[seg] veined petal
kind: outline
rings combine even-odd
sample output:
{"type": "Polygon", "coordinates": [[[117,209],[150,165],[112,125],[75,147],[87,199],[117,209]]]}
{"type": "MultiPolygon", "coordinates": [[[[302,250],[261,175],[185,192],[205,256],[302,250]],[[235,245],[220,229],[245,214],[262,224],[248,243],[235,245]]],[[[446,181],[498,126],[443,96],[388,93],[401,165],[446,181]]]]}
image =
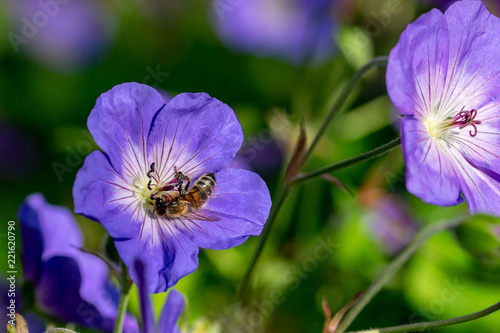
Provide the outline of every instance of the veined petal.
{"type": "Polygon", "coordinates": [[[95,151],[86,158],[84,164],[77,174],[73,189],[73,194],[76,214],[81,214],[92,220],[100,222],[114,238],[131,238],[137,235],[144,218],[145,212],[142,206],[140,199],[135,196],[135,189],[134,184],[129,183],[123,179],[114,168],[107,155],[100,151],[95,151]]]}
{"type": "MultiPolygon", "coordinates": [[[[112,297],[118,293],[110,287],[107,281],[108,275],[108,268],[105,263],[95,256],[83,252],[77,249],[83,245],[83,239],[76,220],[67,208],[48,204],[41,194],[36,193],[29,196],[20,208],[20,216],[23,244],[22,250],[25,275],[34,285],[37,304],[40,309],[61,319],[104,330],[112,330],[117,314],[117,308],[112,297]],[[36,271],[30,265],[36,266],[36,271]]],[[[138,328],[135,320],[128,319],[127,322],[128,332],[137,332],[138,328]]]]}
{"type": "Polygon", "coordinates": [[[243,132],[236,116],[230,107],[204,93],[183,93],[174,97],[158,115],[154,122],[152,130],[148,140],[148,153],[149,163],[155,162],[160,178],[164,179],[168,177],[173,178],[174,167],[193,178],[197,178],[204,173],[218,171],[233,159],[243,142],[243,132]]]}
{"type": "Polygon", "coordinates": [[[139,290],[140,305],[141,311],[142,333],[154,333],[154,315],[151,304],[151,300],[146,290],[145,278],[144,269],[144,265],[141,261],[137,260],[134,263],[135,270],[138,276],[139,280],[137,286],[139,290]]]}
{"type": "Polygon", "coordinates": [[[392,101],[401,113],[408,116],[423,117],[438,105],[444,88],[448,65],[448,54],[449,32],[446,20],[439,10],[435,9],[419,17],[414,23],[409,25],[402,34],[398,43],[390,52],[386,75],[388,93],[392,101]]]}
{"type": "Polygon", "coordinates": [[[409,192],[421,198],[424,202],[444,206],[455,205],[464,201],[460,195],[460,182],[457,176],[455,169],[454,161],[450,159],[448,148],[442,143],[432,138],[423,124],[415,119],[406,117],[403,118],[401,130],[402,136],[402,146],[406,167],[406,185],[409,192]]]}
{"type": "Polygon", "coordinates": [[[21,221],[21,235],[23,242],[23,250],[21,256],[24,269],[24,275],[26,279],[34,282],[38,279],[42,265],[42,261],[56,255],[61,255],[65,256],[70,254],[77,255],[81,253],[75,248],[83,245],[83,240],[75,220],[68,208],[48,204],[42,194],[38,193],[34,193],[27,197],[25,201],[21,206],[19,210],[19,217],[21,221]]]}
{"type": "MultiPolygon", "coordinates": [[[[44,266],[41,277],[36,289],[36,298],[39,302],[39,306],[46,312],[55,315],[64,320],[80,323],[90,327],[98,327],[107,330],[112,330],[114,322],[114,318],[103,318],[100,312],[95,306],[80,295],[79,290],[82,283],[82,278],[80,269],[78,263],[73,258],[67,257],[56,256],[49,259],[44,266]],[[88,311],[93,313],[89,315],[88,311]]],[[[94,292],[98,292],[97,288],[94,292]]]]}
{"type": "Polygon", "coordinates": [[[496,173],[500,173],[500,116],[480,123],[477,127],[477,134],[472,137],[469,133],[476,130],[466,127],[452,134],[452,139],[448,141],[450,145],[466,159],[476,166],[480,168],[488,169],[496,173]]]}
{"type": "Polygon", "coordinates": [[[172,333],[180,333],[180,330],[178,329],[177,322],[181,314],[184,309],[184,299],[181,293],[174,289],[172,289],[169,293],[166,301],[161,312],[157,328],[157,332],[172,333]]]}
{"type": "Polygon", "coordinates": [[[199,214],[215,218],[212,220],[196,219],[196,215],[192,217],[186,217],[184,222],[187,228],[183,231],[200,247],[221,250],[240,245],[250,236],[255,236],[260,234],[269,214],[271,203],[270,194],[264,181],[255,173],[241,169],[224,169],[216,174],[216,184],[214,192],[199,214]]]}
{"type": "Polygon", "coordinates": [[[198,264],[198,246],[188,239],[183,233],[178,231],[179,226],[174,222],[168,223],[168,221],[157,219],[151,227],[152,231],[131,239],[115,239],[115,245],[123,261],[129,268],[129,273],[133,281],[138,283],[139,276],[134,263],[138,259],[144,264],[145,286],[148,293],[156,293],[163,292],[177,283],[179,279],[195,271],[198,264]]]}
{"type": "Polygon", "coordinates": [[[477,109],[476,120],[481,122],[477,127],[477,135],[473,136],[469,135],[470,127],[464,127],[454,139],[456,148],[474,165],[491,170],[496,173],[500,173],[500,166],[498,162],[500,155],[500,117],[498,113],[500,105],[500,19],[489,13],[480,1],[467,1],[458,6],[452,5],[445,14],[451,29],[457,32],[453,35],[450,42],[450,68],[443,100],[443,107],[455,111],[465,107],[466,110],[477,109]]]}
{"type": "Polygon", "coordinates": [[[457,158],[456,163],[458,171],[462,175],[461,180],[461,187],[470,211],[474,214],[489,214],[497,216],[500,216],[500,189],[499,185],[500,181],[500,175],[489,170],[478,167],[472,164],[468,161],[462,158],[457,158]]]}
{"type": "Polygon", "coordinates": [[[149,170],[146,151],[147,140],[153,119],[157,113],[165,104],[163,98],[154,88],[136,83],[124,83],[113,88],[99,97],[88,119],[88,128],[99,147],[107,153],[116,171],[121,175],[129,179],[133,179],[142,176],[142,172],[149,170]]]}
{"type": "MultiPolygon", "coordinates": [[[[44,265],[39,281],[36,287],[36,298],[39,307],[48,313],[54,315],[63,320],[106,331],[112,331],[116,320],[117,312],[117,305],[112,300],[111,294],[116,292],[107,286],[105,280],[95,276],[95,270],[100,268],[100,264],[106,266],[101,260],[88,254],[80,253],[89,259],[83,267],[77,258],[58,256],[51,257],[44,265]],[[81,291],[87,283],[85,280],[93,280],[94,284],[92,293],[85,295],[81,291]]],[[[139,333],[137,322],[130,315],[126,315],[124,333],[139,333]]]]}
{"type": "Polygon", "coordinates": [[[445,16],[448,23],[450,33],[449,60],[446,84],[439,112],[446,114],[447,110],[453,110],[452,117],[465,106],[465,110],[478,109],[478,120],[492,114],[493,110],[486,111],[489,104],[498,104],[497,100],[500,94],[500,20],[489,12],[480,1],[462,1],[454,4],[446,11],[445,16]]]}

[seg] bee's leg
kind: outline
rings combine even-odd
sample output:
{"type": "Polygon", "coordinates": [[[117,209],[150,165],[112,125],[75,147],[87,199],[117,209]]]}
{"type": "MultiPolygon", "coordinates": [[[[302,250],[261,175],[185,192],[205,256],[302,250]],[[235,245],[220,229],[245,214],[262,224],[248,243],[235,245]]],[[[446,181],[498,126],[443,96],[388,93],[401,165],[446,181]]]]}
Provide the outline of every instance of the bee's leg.
{"type": "Polygon", "coordinates": [[[183,196],[184,194],[184,190],[182,185],[183,185],[182,181],[179,181],[175,186],[175,187],[179,192],[179,196],[183,196]]]}
{"type": "Polygon", "coordinates": [[[187,191],[191,182],[191,181],[190,177],[186,175],[184,179],[185,180],[187,181],[185,188],[184,186],[185,191],[187,191]]]}
{"type": "Polygon", "coordinates": [[[174,166],[175,176],[177,183],[173,186],[179,191],[179,195],[181,196],[183,195],[182,188],[184,177],[185,177],[182,172],[179,172],[176,166],[174,166]]]}
{"type": "Polygon", "coordinates": [[[185,189],[188,187],[183,187],[183,182],[185,178],[185,177],[181,172],[180,175],[178,183],[176,184],[176,188],[179,192],[179,196],[184,196],[185,194],[185,189]]]}
{"type": "Polygon", "coordinates": [[[182,173],[178,171],[177,167],[175,165],[174,167],[175,177],[178,181],[181,176],[182,178],[182,173]]]}
{"type": "Polygon", "coordinates": [[[191,181],[190,177],[181,173],[182,179],[179,184],[180,185],[180,189],[179,189],[181,193],[180,195],[183,196],[185,195],[189,187],[191,181]],[[183,187],[182,188],[182,184],[185,180],[187,182],[185,186],[183,187]]]}

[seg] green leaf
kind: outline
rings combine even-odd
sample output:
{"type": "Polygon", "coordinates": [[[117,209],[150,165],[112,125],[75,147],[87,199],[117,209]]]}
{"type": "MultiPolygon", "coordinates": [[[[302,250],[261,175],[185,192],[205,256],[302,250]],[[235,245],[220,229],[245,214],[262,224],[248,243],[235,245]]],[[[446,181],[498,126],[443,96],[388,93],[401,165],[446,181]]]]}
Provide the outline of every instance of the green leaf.
{"type": "Polygon", "coordinates": [[[297,176],[301,169],[303,165],[305,160],[306,146],[306,134],[304,121],[302,120],[300,123],[300,130],[299,135],[295,149],[290,162],[287,169],[285,177],[285,182],[288,183],[297,176]]]}

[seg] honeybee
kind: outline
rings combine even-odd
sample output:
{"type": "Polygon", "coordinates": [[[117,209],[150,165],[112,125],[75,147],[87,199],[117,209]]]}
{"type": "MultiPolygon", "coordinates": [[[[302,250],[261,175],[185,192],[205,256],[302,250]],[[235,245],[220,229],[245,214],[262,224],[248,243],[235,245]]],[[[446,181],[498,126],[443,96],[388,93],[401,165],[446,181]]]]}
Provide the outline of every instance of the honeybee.
{"type": "Polygon", "coordinates": [[[167,204],[165,200],[161,197],[155,197],[153,201],[154,212],[155,212],[160,216],[164,216],[166,213],[167,208],[167,204]]]}
{"type": "Polygon", "coordinates": [[[188,183],[184,189],[180,189],[180,195],[173,200],[166,202],[165,213],[168,217],[176,217],[184,215],[189,211],[195,211],[201,208],[208,200],[212,194],[215,187],[216,179],[214,173],[208,173],[203,175],[196,181],[191,189],[187,192],[188,183]]]}
{"type": "MultiPolygon", "coordinates": [[[[216,179],[214,173],[208,173],[203,175],[197,180],[189,191],[190,179],[188,176],[184,175],[176,170],[176,176],[179,181],[175,187],[179,192],[178,196],[164,195],[152,197],[154,210],[159,216],[176,217],[182,216],[188,213],[192,213],[200,209],[208,200],[212,194],[215,187],[216,179]],[[186,186],[182,188],[182,181],[187,180],[186,186]]],[[[194,214],[195,217],[203,219],[210,220],[199,214],[194,214]]]]}

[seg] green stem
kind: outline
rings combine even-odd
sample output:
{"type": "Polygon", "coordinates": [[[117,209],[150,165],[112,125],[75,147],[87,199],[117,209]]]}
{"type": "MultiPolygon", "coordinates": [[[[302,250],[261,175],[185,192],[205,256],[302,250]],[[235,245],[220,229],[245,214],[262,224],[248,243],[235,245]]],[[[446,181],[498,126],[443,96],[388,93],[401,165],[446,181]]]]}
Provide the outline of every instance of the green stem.
{"type": "Polygon", "coordinates": [[[258,243],[253,255],[252,260],[250,263],[240,284],[238,292],[238,298],[241,302],[244,300],[245,292],[247,288],[251,274],[262,251],[265,243],[267,239],[272,225],[282,205],[290,190],[290,188],[284,185],[280,187],[280,191],[277,196],[273,203],[271,211],[266,224],[258,240],[258,243]]]}
{"type": "Polygon", "coordinates": [[[458,220],[448,221],[428,226],[420,231],[411,242],[379,275],[372,283],[367,290],[362,293],[358,300],[342,320],[336,332],[337,333],[343,333],[351,324],[368,303],[399,270],[408,260],[421,246],[429,237],[440,231],[454,227],[461,223],[463,219],[458,220]]]}
{"type": "Polygon", "coordinates": [[[332,122],[341,110],[346,101],[348,97],[354,89],[365,74],[372,68],[386,65],[388,58],[387,56],[380,56],[372,59],[366,64],[355,72],[354,76],[351,79],[347,84],[339,96],[316,135],[308,150],[305,155],[304,160],[304,165],[311,156],[314,149],[332,122]]]}
{"type": "Polygon", "coordinates": [[[119,306],[119,310],[115,325],[114,333],[122,333],[124,321],[127,310],[130,293],[130,288],[131,290],[132,283],[128,275],[127,267],[122,261],[122,289],[119,306]]]}
{"type": "Polygon", "coordinates": [[[330,173],[350,166],[367,160],[376,157],[389,151],[400,145],[401,141],[399,137],[395,139],[384,145],[362,154],[352,158],[321,168],[301,175],[294,179],[290,184],[296,185],[307,180],[320,176],[326,173],[330,173]]]}
{"type": "Polygon", "coordinates": [[[500,310],[500,302],[499,302],[481,311],[471,314],[463,316],[450,319],[436,321],[411,324],[378,329],[364,330],[363,331],[349,332],[347,333],[388,333],[409,332],[427,330],[438,328],[446,326],[458,324],[470,321],[475,320],[488,315],[496,311],[500,310]]]}
{"type": "MultiPolygon", "coordinates": [[[[385,65],[387,62],[388,56],[381,56],[373,59],[358,70],[347,84],[336,101],[315,137],[311,145],[304,155],[302,166],[307,161],[315,147],[330,125],[333,120],[340,111],[349,96],[366,72],[375,67],[385,65]]],[[[290,191],[292,187],[290,184],[286,184],[283,179],[279,187],[279,191],[277,196],[273,203],[271,211],[261,235],[251,261],[240,284],[238,292],[238,300],[243,301],[244,297],[249,281],[251,274],[262,251],[269,234],[270,230],[279,211],[283,203],[290,191]]]]}

